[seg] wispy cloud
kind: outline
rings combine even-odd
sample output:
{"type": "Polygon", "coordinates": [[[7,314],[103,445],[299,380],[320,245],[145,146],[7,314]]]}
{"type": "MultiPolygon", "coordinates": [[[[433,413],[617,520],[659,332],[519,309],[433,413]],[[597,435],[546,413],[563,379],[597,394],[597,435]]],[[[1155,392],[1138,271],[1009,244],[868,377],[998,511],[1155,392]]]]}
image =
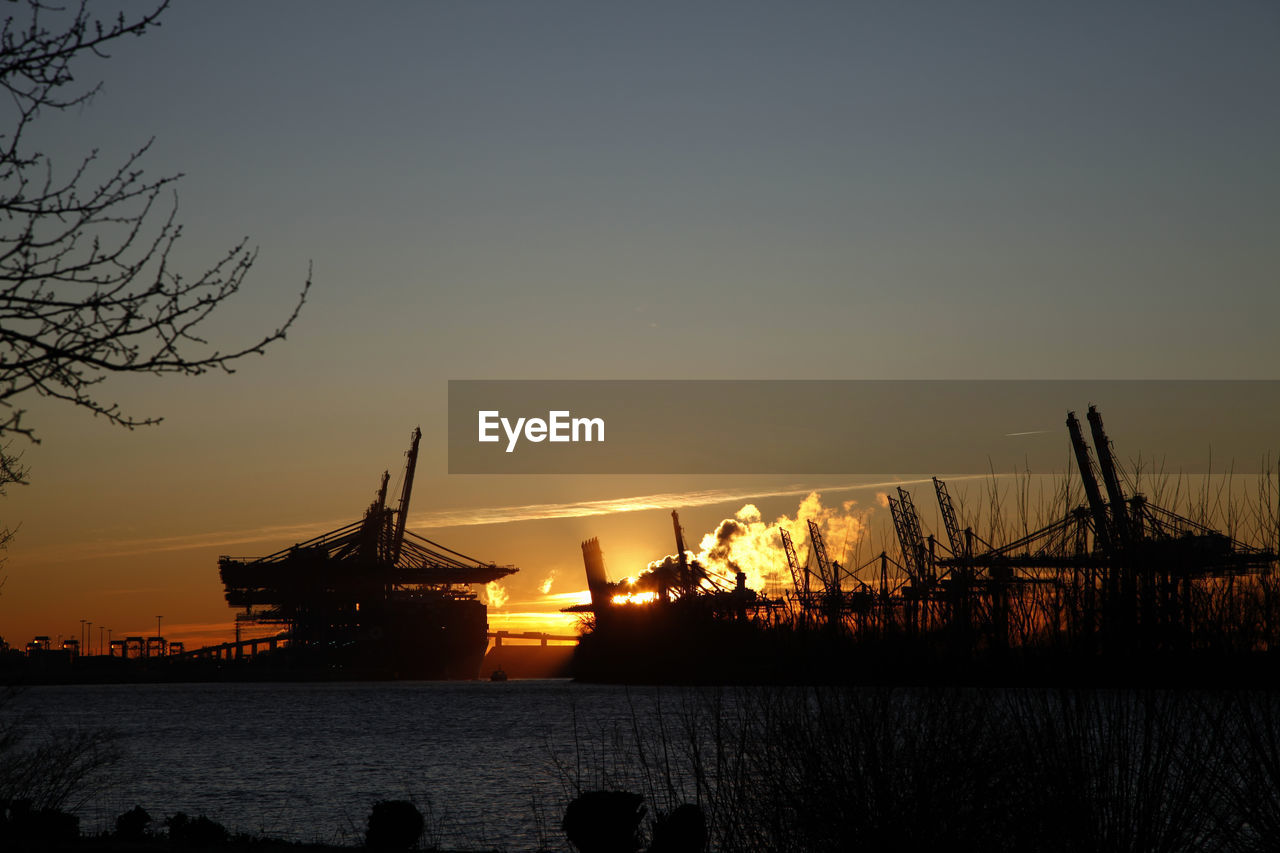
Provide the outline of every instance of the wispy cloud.
{"type": "Polygon", "coordinates": [[[410,516],[409,523],[410,528],[441,528],[554,519],[589,517],[661,509],[679,509],[776,497],[803,496],[815,491],[824,494],[845,492],[860,489],[883,489],[891,486],[930,482],[926,479],[900,479],[887,482],[844,484],[817,487],[794,485],[772,490],[738,490],[722,489],[673,492],[588,501],[518,505],[487,508],[465,508],[428,512],[410,516]]]}
{"type": "MultiPolygon", "coordinates": [[[[544,520],[590,517],[651,510],[680,509],[777,497],[803,496],[813,492],[831,494],[866,489],[879,489],[930,482],[926,479],[895,479],[876,483],[848,483],[823,486],[793,485],[775,489],[717,489],[671,492],[586,501],[445,509],[412,514],[408,523],[409,529],[434,529],[544,520]]],[[[237,547],[267,542],[272,551],[352,523],[354,517],[342,519],[199,533],[177,536],[126,539],[52,545],[23,551],[22,559],[41,563],[216,548],[221,553],[233,553],[237,547]]]]}
{"type": "MultiPolygon", "coordinates": [[[[227,639],[235,635],[235,621],[230,621],[204,623],[163,623],[162,630],[165,637],[171,640],[198,638],[205,639],[227,639]]],[[[123,629],[114,629],[113,639],[123,639],[127,636],[155,636],[156,624],[152,622],[142,626],[127,626],[123,629]]],[[[255,628],[253,633],[260,634],[264,632],[255,628]]],[[[275,633],[278,629],[273,626],[271,633],[275,633]]]]}
{"type": "Polygon", "coordinates": [[[273,543],[272,551],[293,542],[303,541],[350,523],[352,518],[340,520],[260,527],[247,529],[214,531],[176,536],[106,540],[45,546],[22,551],[23,558],[43,562],[122,556],[216,548],[225,553],[233,547],[265,542],[273,543]]]}
{"type": "Polygon", "coordinates": [[[546,594],[532,600],[522,600],[511,603],[515,607],[533,607],[542,606],[559,607],[569,605],[586,603],[590,601],[590,592],[586,588],[581,590],[546,594]]]}

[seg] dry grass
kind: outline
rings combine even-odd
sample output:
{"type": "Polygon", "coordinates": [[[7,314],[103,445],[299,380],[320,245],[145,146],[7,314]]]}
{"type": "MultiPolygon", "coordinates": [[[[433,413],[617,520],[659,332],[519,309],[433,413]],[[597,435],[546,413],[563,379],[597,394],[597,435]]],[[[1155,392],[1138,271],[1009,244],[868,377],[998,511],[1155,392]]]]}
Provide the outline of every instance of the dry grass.
{"type": "Polygon", "coordinates": [[[1255,851],[1271,849],[1280,833],[1280,697],[1257,693],[1200,693],[1165,691],[913,689],[813,687],[683,691],[635,704],[630,725],[586,736],[579,776],[564,774],[570,792],[603,788],[643,794],[653,817],[687,801],[703,807],[713,850],[724,851],[940,850],[1255,851]]]}

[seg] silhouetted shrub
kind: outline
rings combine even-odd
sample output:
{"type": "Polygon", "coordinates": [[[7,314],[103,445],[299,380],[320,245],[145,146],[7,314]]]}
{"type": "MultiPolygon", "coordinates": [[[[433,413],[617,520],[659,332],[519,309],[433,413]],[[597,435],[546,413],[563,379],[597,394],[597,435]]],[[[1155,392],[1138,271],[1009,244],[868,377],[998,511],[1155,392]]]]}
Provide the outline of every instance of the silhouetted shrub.
{"type": "Polygon", "coordinates": [[[79,818],[55,808],[33,808],[29,800],[1,800],[0,805],[0,841],[37,841],[50,844],[73,843],[79,839],[79,818]]]}
{"type": "Polygon", "coordinates": [[[654,823],[653,830],[653,840],[649,849],[651,853],[700,853],[705,849],[707,842],[707,830],[705,813],[699,805],[685,803],[677,807],[668,814],[659,814],[654,823]]]}
{"type": "Polygon", "coordinates": [[[582,853],[628,853],[639,849],[639,826],[646,812],[642,796],[624,791],[592,791],[581,794],[568,804],[562,826],[571,843],[582,853]]]}
{"type": "Polygon", "coordinates": [[[114,734],[106,729],[79,730],[47,725],[22,713],[19,689],[0,686],[0,802],[9,803],[26,802],[29,813],[75,811],[105,780],[105,770],[118,759],[114,734]]]}
{"type": "Polygon", "coordinates": [[[1174,691],[1049,690],[1008,692],[1001,726],[1014,750],[1017,775],[1007,790],[1017,796],[1017,815],[1008,827],[1016,846],[1044,851],[1107,850],[1198,851],[1222,849],[1244,830],[1241,825],[1230,826],[1220,819],[1226,815],[1224,793],[1241,773],[1230,765],[1230,733],[1224,728],[1228,706],[1220,701],[1206,702],[1201,696],[1174,691]]]}
{"type": "Polygon", "coordinates": [[[147,826],[153,820],[147,811],[142,806],[138,805],[132,809],[118,816],[115,822],[115,835],[118,839],[128,841],[136,841],[143,840],[148,834],[147,826]]]}
{"type": "Polygon", "coordinates": [[[424,817],[413,803],[402,800],[390,800],[375,803],[369,816],[366,835],[366,847],[372,850],[392,851],[397,850],[408,850],[416,845],[424,829],[424,817]]]}
{"type": "Polygon", "coordinates": [[[181,811],[165,820],[170,840],[176,844],[191,846],[202,846],[225,843],[229,838],[229,833],[225,827],[203,815],[192,818],[181,811]]]}
{"type": "MultiPolygon", "coordinates": [[[[1280,697],[1270,693],[1209,693],[1153,690],[810,687],[687,692],[674,710],[669,695],[649,713],[633,706],[632,726],[585,750],[602,786],[638,790],[655,811],[650,853],[715,850],[780,853],[859,850],[1077,851],[1088,850],[1248,853],[1276,850],[1280,829],[1280,697]]],[[[643,812],[640,795],[612,791],[584,794],[569,804],[562,827],[582,853],[637,850],[643,812]]],[[[582,770],[565,779],[578,790],[584,788],[582,770]]]]}

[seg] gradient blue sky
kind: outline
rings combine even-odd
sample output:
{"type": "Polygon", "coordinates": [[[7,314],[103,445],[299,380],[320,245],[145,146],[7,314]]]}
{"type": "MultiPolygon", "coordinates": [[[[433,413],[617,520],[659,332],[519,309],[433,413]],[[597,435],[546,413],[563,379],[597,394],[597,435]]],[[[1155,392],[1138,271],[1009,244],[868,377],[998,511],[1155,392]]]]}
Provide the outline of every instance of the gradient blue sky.
{"type": "MultiPolygon", "coordinates": [[[[34,482],[5,498],[5,522],[23,521],[0,602],[0,634],[14,640],[52,631],[53,604],[33,609],[30,597],[54,584],[77,589],[56,611],[73,628],[95,602],[94,585],[159,590],[137,608],[180,608],[179,576],[199,585],[199,620],[221,608],[211,552],[171,554],[163,566],[92,555],[113,542],[355,518],[417,424],[425,431],[417,506],[424,511],[644,494],[723,483],[447,477],[444,448],[445,381],[460,378],[1273,378],[1280,349],[1280,10],[1272,3],[642,3],[483,2],[369,4],[177,1],[159,28],[78,71],[105,86],[92,103],[40,126],[42,147],[60,170],[95,146],[108,164],[155,136],[146,164],[153,175],[181,172],[179,266],[195,273],[245,234],[262,250],[248,287],[209,330],[228,347],[274,328],[314,263],[315,291],[290,339],[229,377],[117,380],[109,395],[137,415],[165,415],[165,425],[131,435],[63,406],[31,401],[31,417],[45,442],[27,453],[34,482]],[[73,563],[46,555],[71,544],[88,549],[73,563]]],[[[475,543],[478,556],[547,569],[545,528],[475,543]]],[[[557,537],[575,564],[578,528],[557,537]]]]}

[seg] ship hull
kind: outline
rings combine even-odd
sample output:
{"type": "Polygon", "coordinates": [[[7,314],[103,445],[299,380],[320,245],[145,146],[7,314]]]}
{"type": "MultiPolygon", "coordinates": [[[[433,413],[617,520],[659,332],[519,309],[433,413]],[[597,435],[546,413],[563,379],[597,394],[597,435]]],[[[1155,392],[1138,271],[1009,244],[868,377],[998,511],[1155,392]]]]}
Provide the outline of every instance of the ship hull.
{"type": "Polygon", "coordinates": [[[340,627],[299,625],[296,629],[300,642],[282,652],[298,670],[333,679],[423,680],[478,678],[488,643],[486,606],[473,599],[455,599],[444,597],[416,597],[388,600],[374,612],[366,611],[358,623],[340,627]]]}

